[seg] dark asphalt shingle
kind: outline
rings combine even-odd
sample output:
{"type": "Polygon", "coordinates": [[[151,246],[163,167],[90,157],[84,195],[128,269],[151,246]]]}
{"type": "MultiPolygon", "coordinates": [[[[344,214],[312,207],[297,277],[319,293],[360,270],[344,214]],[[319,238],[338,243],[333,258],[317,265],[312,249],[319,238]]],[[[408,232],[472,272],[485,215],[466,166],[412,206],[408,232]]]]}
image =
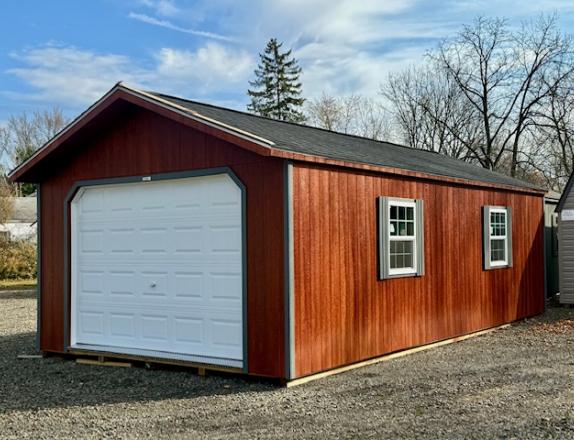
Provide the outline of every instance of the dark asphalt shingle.
{"type": "Polygon", "coordinates": [[[416,149],[391,143],[378,141],[297,124],[274,120],[238,111],[182,99],[153,92],[149,93],[210,118],[274,142],[276,148],[293,152],[353,162],[390,167],[436,175],[466,179],[496,184],[540,189],[530,183],[479,167],[453,158],[429,151],[416,149]]]}

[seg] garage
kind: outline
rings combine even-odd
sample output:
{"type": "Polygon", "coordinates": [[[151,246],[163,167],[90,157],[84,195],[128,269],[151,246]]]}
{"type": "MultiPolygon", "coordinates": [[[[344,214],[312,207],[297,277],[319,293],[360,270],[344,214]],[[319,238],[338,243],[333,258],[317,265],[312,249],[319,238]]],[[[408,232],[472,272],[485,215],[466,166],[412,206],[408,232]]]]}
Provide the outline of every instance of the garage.
{"type": "Polygon", "coordinates": [[[36,183],[38,199],[39,262],[37,336],[38,349],[43,355],[84,356],[175,364],[275,379],[288,382],[372,362],[384,355],[477,332],[538,314],[544,310],[544,252],[543,225],[544,189],[446,156],[393,144],[261,117],[234,110],[134,88],[119,83],[10,175],[13,182],[36,183]]]}
{"type": "Polygon", "coordinates": [[[242,190],[228,173],[211,175],[182,178],[139,179],[135,182],[79,186],[70,202],[71,272],[71,348],[143,355],[184,360],[243,368],[243,307],[242,190]]]}

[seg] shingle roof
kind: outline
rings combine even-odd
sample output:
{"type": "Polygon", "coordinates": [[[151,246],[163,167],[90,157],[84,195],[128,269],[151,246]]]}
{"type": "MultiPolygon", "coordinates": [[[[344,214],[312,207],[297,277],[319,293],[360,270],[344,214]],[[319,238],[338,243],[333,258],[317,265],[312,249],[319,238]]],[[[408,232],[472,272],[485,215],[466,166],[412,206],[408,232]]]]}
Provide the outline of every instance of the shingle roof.
{"type": "Polygon", "coordinates": [[[534,185],[472,164],[433,152],[416,149],[388,142],[384,142],[293,123],[275,120],[239,111],[183,99],[154,92],[146,92],[177,105],[194,111],[204,116],[272,141],[276,145],[272,147],[293,152],[352,162],[403,169],[418,172],[485,182],[493,184],[516,186],[526,188],[541,189],[534,185]]]}

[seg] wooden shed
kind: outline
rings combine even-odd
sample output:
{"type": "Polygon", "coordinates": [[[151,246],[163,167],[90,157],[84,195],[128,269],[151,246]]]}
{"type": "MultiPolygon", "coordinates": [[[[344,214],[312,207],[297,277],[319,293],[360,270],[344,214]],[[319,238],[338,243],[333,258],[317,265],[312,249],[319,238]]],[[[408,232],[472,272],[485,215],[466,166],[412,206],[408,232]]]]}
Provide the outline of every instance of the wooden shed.
{"type": "Polygon", "coordinates": [[[46,353],[102,353],[210,365],[247,373],[289,380],[441,340],[482,330],[541,313],[544,308],[544,267],[543,216],[544,192],[527,183],[431,152],[271,119],[132,88],[118,84],[10,175],[13,181],[38,183],[40,254],[38,335],[40,349],[46,353]]]}

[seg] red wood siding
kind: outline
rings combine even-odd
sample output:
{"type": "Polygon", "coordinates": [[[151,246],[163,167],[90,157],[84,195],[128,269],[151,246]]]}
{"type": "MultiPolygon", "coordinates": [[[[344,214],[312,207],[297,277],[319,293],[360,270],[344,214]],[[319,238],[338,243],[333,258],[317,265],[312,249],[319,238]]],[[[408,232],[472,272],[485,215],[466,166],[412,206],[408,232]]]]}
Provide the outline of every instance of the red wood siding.
{"type": "Polygon", "coordinates": [[[42,313],[41,350],[61,353],[64,349],[64,285],[70,281],[64,274],[64,201],[74,182],[80,180],[151,174],[227,166],[234,171],[247,188],[248,362],[250,373],[281,377],[284,370],[284,293],[283,260],[284,256],[283,207],[284,168],[282,160],[260,156],[146,110],[123,108],[124,112],[112,125],[107,120],[102,128],[90,130],[91,139],[77,138],[73,147],[68,149],[67,156],[60,155],[58,162],[52,160],[44,174],[49,176],[41,181],[42,291],[42,313]]]}
{"type": "Polygon", "coordinates": [[[540,196],[438,183],[296,162],[293,177],[295,284],[295,373],[298,377],[403,349],[476,331],[543,312],[543,200],[540,196]],[[423,199],[425,214],[425,276],[379,281],[377,275],[376,198],[386,196],[423,199]],[[482,269],[482,234],[481,209],[482,205],[505,205],[513,208],[513,267],[486,271],[482,269]]]}

